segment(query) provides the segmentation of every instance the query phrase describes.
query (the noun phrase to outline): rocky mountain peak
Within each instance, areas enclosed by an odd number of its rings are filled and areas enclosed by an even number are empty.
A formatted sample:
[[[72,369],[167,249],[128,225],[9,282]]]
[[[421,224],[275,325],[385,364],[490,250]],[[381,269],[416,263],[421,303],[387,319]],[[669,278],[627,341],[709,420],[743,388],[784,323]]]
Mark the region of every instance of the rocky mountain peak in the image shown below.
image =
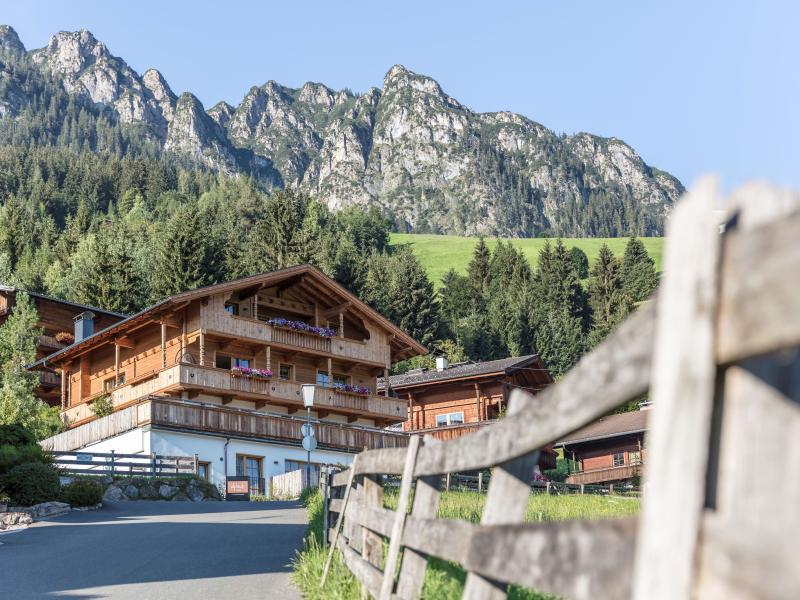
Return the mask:
[[[11,27],[7,25],[0,25],[0,50],[11,51],[18,53],[25,52],[25,48],[20,39],[16,31]]]
[[[220,101],[207,111],[210,117],[222,127],[226,127],[236,109],[225,101]]]
[[[100,59],[109,59],[113,58],[104,44],[98,41],[90,31],[84,29],[72,32],[62,31],[52,36],[47,46],[37,52],[38,61],[47,62],[52,69],[64,74],[77,73],[95,63]]]

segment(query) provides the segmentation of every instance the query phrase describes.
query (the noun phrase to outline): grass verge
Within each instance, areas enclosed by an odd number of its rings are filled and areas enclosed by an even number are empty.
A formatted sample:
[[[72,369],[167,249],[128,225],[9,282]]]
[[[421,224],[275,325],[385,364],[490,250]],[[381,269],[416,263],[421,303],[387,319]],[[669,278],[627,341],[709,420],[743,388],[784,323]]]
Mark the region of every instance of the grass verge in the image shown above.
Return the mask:
[[[316,489],[303,498],[308,511],[309,523],[305,546],[296,556],[293,565],[293,580],[305,597],[310,599],[361,600],[360,584],[344,565],[336,553],[324,592],[319,586],[328,549],[322,547],[322,496]],[[622,517],[638,514],[640,500],[633,498],[584,495],[563,496],[531,494],[526,515],[526,521],[535,522],[580,519]],[[466,574],[459,566],[433,557],[429,562],[423,589],[423,598],[456,599],[461,598]],[[474,522],[479,522],[486,496],[473,492],[454,492],[443,492],[438,512],[440,518],[458,519]],[[512,586],[508,597],[517,600],[550,600],[552,596],[527,589]],[[396,508],[396,495],[387,492],[384,503],[389,508]]]

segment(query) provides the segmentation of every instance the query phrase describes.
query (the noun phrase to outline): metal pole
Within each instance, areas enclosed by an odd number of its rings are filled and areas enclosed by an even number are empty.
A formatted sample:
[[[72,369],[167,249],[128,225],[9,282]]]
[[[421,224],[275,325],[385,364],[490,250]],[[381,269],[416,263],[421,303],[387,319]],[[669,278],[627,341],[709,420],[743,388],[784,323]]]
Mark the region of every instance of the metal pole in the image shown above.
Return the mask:
[[[307,452],[306,480],[307,487],[311,487],[311,454],[310,449]],[[310,407],[307,407],[307,429],[306,433],[310,434],[311,429],[310,418]]]

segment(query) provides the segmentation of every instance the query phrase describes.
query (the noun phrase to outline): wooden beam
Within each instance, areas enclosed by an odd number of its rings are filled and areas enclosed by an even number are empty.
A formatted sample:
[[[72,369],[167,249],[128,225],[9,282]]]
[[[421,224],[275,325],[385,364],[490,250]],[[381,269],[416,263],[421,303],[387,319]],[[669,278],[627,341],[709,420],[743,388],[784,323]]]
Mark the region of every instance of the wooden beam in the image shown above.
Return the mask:
[[[299,409],[298,407],[290,406],[292,407],[288,407],[287,414],[291,415],[299,411]]]
[[[162,368],[166,368],[167,359],[166,358],[166,348],[167,324],[162,321],[161,324],[161,353],[162,357],[161,364]]]
[[[187,397],[190,399],[198,398],[201,392],[200,390],[192,389],[187,391]]]
[[[352,302],[348,301],[343,303],[342,303],[324,310],[321,314],[326,318],[330,318],[337,315],[340,315],[350,308],[352,306]]]
[[[267,406],[268,405],[268,401],[264,400],[256,400],[255,403],[255,409],[258,410],[263,408]]]
[[[325,418],[331,414],[331,412],[326,410],[318,410],[317,413],[317,418],[321,419]]]
[[[357,421],[359,417],[357,416],[348,416],[347,418],[347,422],[349,423],[353,423]]]
[[[222,404],[225,405],[230,404],[235,398],[234,396],[230,395],[226,395],[222,396]]]
[[[474,384],[476,396],[476,405],[477,417],[478,421],[482,421],[481,400],[480,383],[476,383]]]
[[[199,336],[199,362],[201,366],[205,366],[205,330],[201,328]]]
[[[115,363],[114,367],[115,371],[115,378],[113,387],[115,388],[119,383],[120,371],[120,345],[116,343],[114,344],[115,352]]]
[[[126,348],[131,349],[135,348],[135,344],[128,336],[122,336],[115,339],[115,342],[118,346]]]

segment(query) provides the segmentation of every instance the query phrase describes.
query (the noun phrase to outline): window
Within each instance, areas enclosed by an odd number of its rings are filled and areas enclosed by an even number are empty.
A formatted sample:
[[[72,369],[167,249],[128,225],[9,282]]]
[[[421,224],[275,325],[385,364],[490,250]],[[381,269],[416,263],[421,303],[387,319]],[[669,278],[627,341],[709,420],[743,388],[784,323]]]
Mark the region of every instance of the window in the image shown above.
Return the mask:
[[[265,494],[265,489],[264,480],[262,476],[262,467],[263,457],[237,454],[236,459],[236,476],[246,476],[249,481],[250,494]]]
[[[450,413],[436,415],[436,426],[439,427],[443,426],[463,424],[464,422],[464,417],[463,412],[456,412]]]
[[[239,305],[236,303],[227,302],[224,306],[225,311],[230,315],[239,315]]]
[[[285,364],[280,364],[279,369],[279,375],[280,379],[289,380],[289,381],[294,379],[293,374],[293,365]]]
[[[329,376],[327,372],[323,371],[317,371],[316,384],[321,387],[329,387]]]
[[[333,373],[333,381],[334,385],[347,385],[349,382],[349,377],[345,375],[337,374]]]
[[[119,375],[115,385],[115,377],[108,378],[103,381],[103,391],[107,393],[111,391],[117,387],[123,385],[125,382],[125,374],[124,372]]]
[[[234,367],[245,368],[250,367],[250,360],[248,359],[234,357],[224,354],[216,353],[215,358],[215,367],[222,369],[230,369]]]
[[[629,459],[630,463],[634,465],[638,465],[641,464],[641,455],[640,451],[631,451],[629,454]]]
[[[624,453],[619,452],[621,453],[614,453],[613,456],[613,467],[622,466],[625,464],[624,456]]]
[[[198,470],[197,474],[199,478],[204,479],[202,480],[210,481],[211,471],[211,463],[207,461],[198,461]]]

